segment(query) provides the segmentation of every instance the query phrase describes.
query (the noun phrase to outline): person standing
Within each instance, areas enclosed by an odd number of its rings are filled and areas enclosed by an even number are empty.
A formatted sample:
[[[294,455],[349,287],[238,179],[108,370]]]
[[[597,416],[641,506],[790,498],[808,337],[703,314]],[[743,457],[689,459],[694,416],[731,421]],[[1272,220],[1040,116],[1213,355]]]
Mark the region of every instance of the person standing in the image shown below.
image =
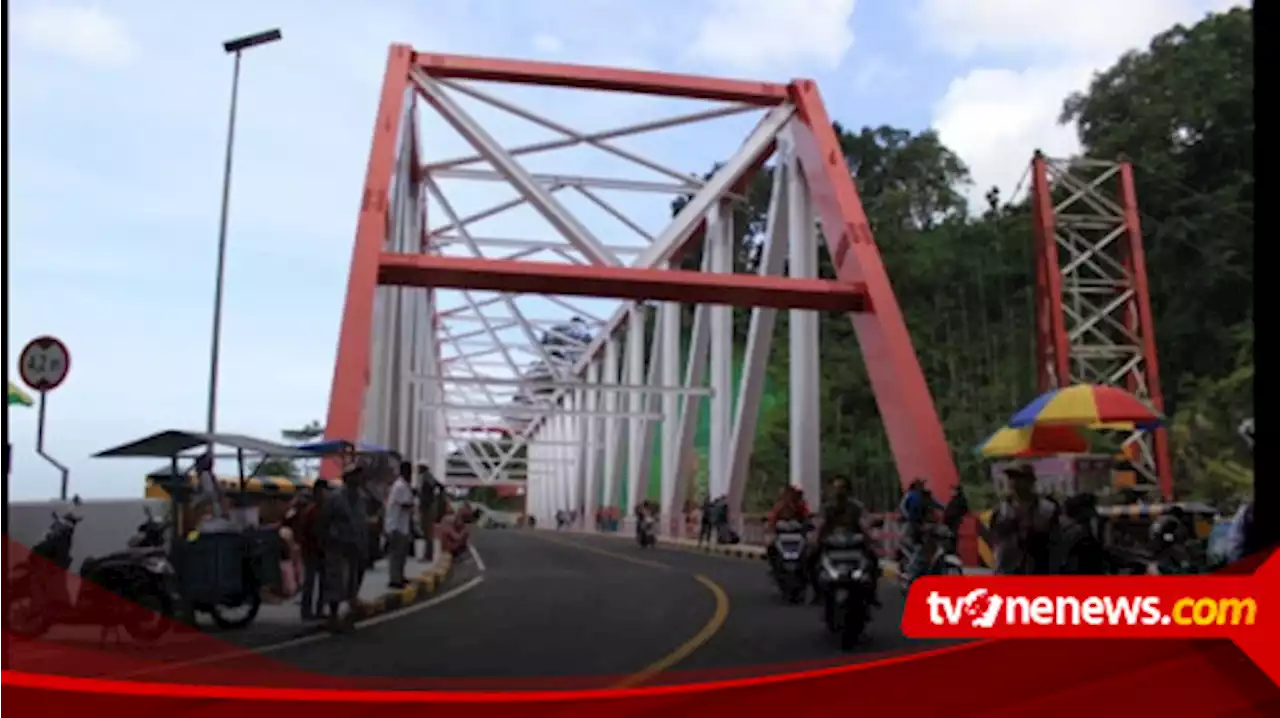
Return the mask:
[[[303,621],[309,621],[323,614],[323,603],[319,601],[319,587],[323,582],[324,555],[322,538],[317,532],[317,517],[322,508],[328,488],[328,483],[323,478],[314,482],[312,489],[312,500],[300,509],[296,524],[296,532],[302,553],[303,569],[301,592],[301,613]]]
[[[193,467],[199,487],[199,497],[196,503],[198,509],[207,504],[210,518],[217,520],[224,520],[228,518],[228,511],[225,497],[214,472],[214,456],[210,453],[205,453],[197,458]]]
[[[344,478],[342,494],[355,528],[355,543],[347,547],[350,553],[347,559],[351,566],[349,577],[350,605],[354,608],[358,603],[360,588],[363,584],[364,575],[371,566],[376,543],[380,541],[382,532],[378,529],[376,511],[370,512],[367,497],[367,481],[373,476],[376,469],[372,461],[366,459],[359,462]]]
[[[388,559],[389,587],[396,589],[406,586],[405,566],[412,543],[412,516],[415,505],[414,498],[410,482],[413,470],[411,464],[406,461],[400,463],[398,475],[393,482],[388,493],[385,506],[385,528],[388,541]]]
[[[424,551],[423,560],[429,562],[434,559],[434,545],[435,527],[440,518],[439,507],[439,498],[443,493],[443,487],[432,473],[428,464],[422,463],[417,466],[419,493],[419,502],[418,507],[420,531],[424,542]]]
[[[700,547],[704,542],[711,543],[713,522],[715,517],[716,506],[709,494],[701,505],[699,534],[697,543]]]
[[[993,532],[997,538],[996,561],[998,574],[1047,574],[1051,564],[1050,550],[1058,524],[1059,512],[1055,503],[1037,493],[1036,471],[1029,465],[1015,465],[1004,470],[1011,486],[1011,493],[997,508],[992,520]]]
[[[355,513],[350,502],[351,488],[345,482],[343,488],[337,491],[328,492],[318,511],[316,518],[316,533],[320,537],[323,566],[320,581],[321,602],[328,608],[328,619],[331,630],[337,631],[349,628],[342,623],[341,608],[343,603],[347,603],[349,612],[355,608],[352,587],[355,583],[358,555],[359,535],[363,527],[357,523]],[[344,481],[357,481],[352,470],[344,476]]]

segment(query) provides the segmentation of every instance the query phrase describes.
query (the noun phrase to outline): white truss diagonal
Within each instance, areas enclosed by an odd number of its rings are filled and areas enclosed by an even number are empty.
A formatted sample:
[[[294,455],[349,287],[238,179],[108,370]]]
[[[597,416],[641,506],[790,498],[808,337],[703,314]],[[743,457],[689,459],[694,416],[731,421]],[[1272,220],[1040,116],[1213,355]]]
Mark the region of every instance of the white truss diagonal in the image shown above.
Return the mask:
[[[711,415],[710,488],[740,501],[777,309],[754,309],[742,377],[734,374],[733,307],[698,305],[689,323],[682,302],[638,302],[461,289],[380,288],[374,320],[373,360],[361,439],[398,448],[437,467],[437,474],[493,486],[514,476],[527,483],[528,512],[544,521],[565,508],[587,517],[601,504],[631,504],[646,498],[650,463],[660,478],[657,495],[664,510],[675,514],[693,480],[697,421],[705,401]],[[418,157],[418,150],[450,147],[437,136],[401,143],[386,251],[477,259],[645,269],[669,269],[677,257],[702,250],[702,272],[731,272],[738,234],[733,209],[743,201],[742,181],[779,149],[760,274],[779,276],[790,263],[797,277],[816,267],[817,245],[805,184],[784,149],[796,107],[786,103],[765,107],[729,104],[650,119],[638,118],[626,126],[587,130],[542,115],[474,84],[414,70],[409,74],[416,107],[429,107],[442,129],[456,133],[464,150],[442,159]],[[659,158],[657,142],[645,153],[622,145],[626,139],[712,121],[742,122],[745,139],[719,156]],[[817,367],[816,312],[790,310],[793,354],[799,367]],[[507,142],[481,118],[484,108],[557,135],[554,139]],[[590,153],[623,167],[615,177],[589,162],[530,170],[520,160],[560,152]],[[790,396],[792,413],[806,430],[817,427],[818,387],[813,370]],[[816,480],[818,457],[807,442],[798,442],[791,480],[802,485]],[[671,201],[684,202],[673,215]]]

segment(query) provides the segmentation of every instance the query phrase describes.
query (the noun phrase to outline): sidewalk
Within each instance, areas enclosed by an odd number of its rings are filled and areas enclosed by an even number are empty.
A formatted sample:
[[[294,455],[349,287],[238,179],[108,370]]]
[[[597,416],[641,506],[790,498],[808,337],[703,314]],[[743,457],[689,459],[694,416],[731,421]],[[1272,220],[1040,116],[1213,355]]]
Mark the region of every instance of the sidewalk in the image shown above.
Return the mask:
[[[406,563],[405,573],[411,584],[401,590],[388,587],[388,566],[385,557],[367,572],[360,588],[361,618],[368,618],[411,604],[439,589],[452,567],[452,559],[436,547],[437,562],[429,563],[417,559],[425,548],[420,538],[413,554]],[[207,615],[198,616],[199,633],[205,633],[243,645],[280,641],[309,633],[324,625],[319,622],[304,622],[301,617],[301,595],[276,603],[263,602],[253,622],[241,629],[219,630]],[[41,644],[78,644],[97,646],[103,643],[101,627],[90,625],[54,625],[46,635],[37,640]],[[149,646],[180,644],[198,639],[197,632],[173,631]],[[118,637],[114,635],[107,638],[106,645],[135,643],[122,629]]]

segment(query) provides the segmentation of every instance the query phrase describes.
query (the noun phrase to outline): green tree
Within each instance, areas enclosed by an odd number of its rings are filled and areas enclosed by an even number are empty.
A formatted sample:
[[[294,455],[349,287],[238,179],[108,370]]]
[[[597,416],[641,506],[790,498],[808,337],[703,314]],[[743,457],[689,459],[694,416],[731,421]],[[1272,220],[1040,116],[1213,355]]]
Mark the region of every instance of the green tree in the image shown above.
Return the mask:
[[[1208,17],[1192,27],[1178,25],[1156,36],[1147,49],[1126,54],[1112,67],[1097,76],[1088,89],[1065,100],[1062,121],[1075,123],[1086,155],[1104,157],[1128,155],[1135,168],[1135,183],[1142,219],[1165,402],[1173,420],[1170,432],[1177,492],[1220,503],[1247,490],[1253,475],[1234,429],[1241,419],[1252,414],[1253,361],[1252,354],[1254,207],[1253,27],[1251,10],[1237,9]]]
[[[1197,386],[1199,377],[1222,377],[1234,371],[1233,339],[1242,323],[1252,321],[1253,296],[1254,90],[1252,12],[1244,8],[1213,15],[1190,28],[1179,25],[1155,37],[1147,50],[1127,53],[1112,67],[1097,76],[1088,89],[1065,101],[1061,121],[1076,124],[1085,154],[1097,157],[1129,156],[1134,166],[1138,203],[1142,211],[1144,237],[1166,402],[1176,410],[1184,383]]]
[[[295,460],[276,457],[263,462],[256,471],[259,475],[290,478],[295,478],[305,471]],[[309,443],[323,436],[325,427],[317,421],[313,420],[300,428],[281,430],[281,436],[286,443],[297,445]]]

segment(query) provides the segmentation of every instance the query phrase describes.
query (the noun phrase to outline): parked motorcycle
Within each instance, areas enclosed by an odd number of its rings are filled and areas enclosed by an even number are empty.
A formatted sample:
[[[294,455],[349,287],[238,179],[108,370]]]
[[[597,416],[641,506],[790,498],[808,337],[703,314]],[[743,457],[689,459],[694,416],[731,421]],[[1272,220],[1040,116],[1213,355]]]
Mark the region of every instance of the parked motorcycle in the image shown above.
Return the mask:
[[[7,604],[7,628],[18,639],[31,639],[43,635],[55,625],[98,625],[106,629],[122,627],[137,641],[153,642],[169,631],[174,604],[174,570],[162,547],[144,545],[156,533],[163,535],[150,518],[138,531],[146,537],[131,539],[129,549],[97,558],[86,557],[81,565],[79,587],[73,596],[67,586],[67,574],[71,568],[75,529],[82,519],[70,511],[60,516],[54,511],[49,531],[27,559],[15,567]],[[80,505],[77,497],[72,506]]]
[[[776,524],[770,569],[774,581],[784,597],[792,603],[799,603],[804,599],[809,583],[805,565],[805,555],[807,551],[807,533],[810,528],[805,521],[780,521]]]
[[[858,641],[870,620],[871,610],[875,597],[874,567],[865,548],[866,537],[860,533],[836,532],[827,538],[820,550],[818,584],[823,600],[824,622],[829,632],[839,635],[842,650],[848,650]]]

